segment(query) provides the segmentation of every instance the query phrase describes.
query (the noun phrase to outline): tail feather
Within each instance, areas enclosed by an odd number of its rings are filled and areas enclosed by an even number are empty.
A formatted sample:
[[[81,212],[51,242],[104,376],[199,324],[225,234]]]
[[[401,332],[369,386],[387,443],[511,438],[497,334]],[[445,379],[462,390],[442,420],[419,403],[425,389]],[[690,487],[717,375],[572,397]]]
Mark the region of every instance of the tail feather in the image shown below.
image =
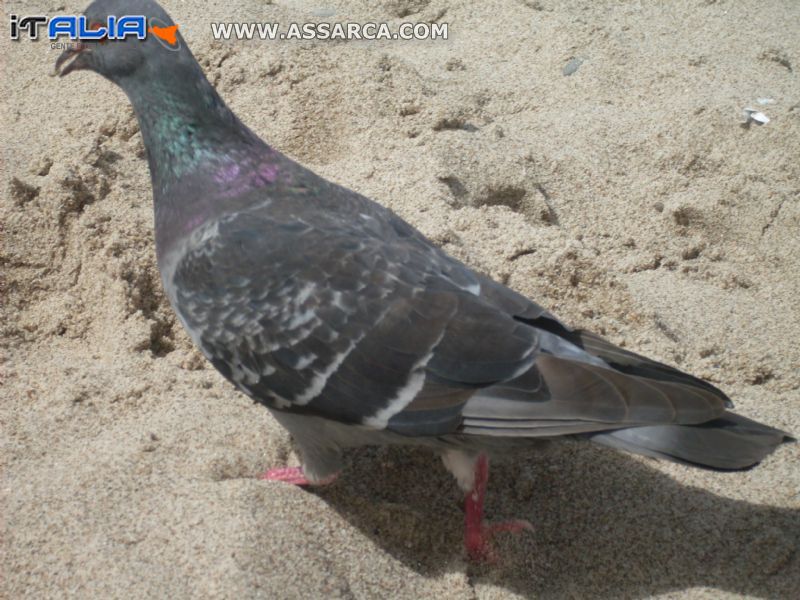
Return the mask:
[[[602,359],[616,370],[623,373],[660,381],[677,383],[703,389],[717,396],[723,400],[729,409],[733,406],[730,400],[721,390],[704,380],[670,366],[614,345],[596,334],[583,330],[576,330],[574,334],[584,350]]]
[[[617,371],[624,374],[658,381],[684,385],[702,389],[720,398],[729,409],[734,405],[721,390],[706,381],[667,365],[615,345],[598,335],[583,329],[569,329],[547,314],[534,319],[519,319],[551,334],[555,335],[603,362]],[[564,358],[574,358],[573,353],[569,353]]]
[[[780,445],[785,442],[796,441],[789,434],[727,411],[722,417],[697,425],[658,425],[626,428],[586,435],[592,442],[630,452],[716,470],[742,470],[755,466]]]
[[[515,318],[539,329],[539,353],[532,368],[513,379],[479,391],[468,399],[462,410],[462,432],[473,435],[520,438],[547,438],[568,436],[635,453],[715,470],[743,470],[757,464],[784,442],[794,441],[791,435],[728,411],[734,406],[726,394],[712,384],[672,367],[619,347],[588,331],[568,329],[546,312],[532,318]]]

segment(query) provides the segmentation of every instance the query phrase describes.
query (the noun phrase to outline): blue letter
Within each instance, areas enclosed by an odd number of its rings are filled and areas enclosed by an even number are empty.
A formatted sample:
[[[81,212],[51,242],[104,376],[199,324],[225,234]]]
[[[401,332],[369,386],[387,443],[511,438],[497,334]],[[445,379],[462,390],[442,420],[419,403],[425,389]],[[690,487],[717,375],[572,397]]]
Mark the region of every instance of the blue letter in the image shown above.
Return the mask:
[[[98,40],[104,38],[108,32],[108,27],[100,27],[96,29],[87,29],[87,20],[85,16],[80,16],[78,21],[79,25],[79,39]]]
[[[120,17],[116,25],[116,33],[114,36],[115,39],[123,39],[130,35],[134,36],[138,39],[145,39],[146,35],[146,18],[142,15],[131,15]]]
[[[48,39],[56,39],[60,35],[65,35],[72,39],[77,39],[77,28],[75,16],[55,16],[50,21],[48,25]]]

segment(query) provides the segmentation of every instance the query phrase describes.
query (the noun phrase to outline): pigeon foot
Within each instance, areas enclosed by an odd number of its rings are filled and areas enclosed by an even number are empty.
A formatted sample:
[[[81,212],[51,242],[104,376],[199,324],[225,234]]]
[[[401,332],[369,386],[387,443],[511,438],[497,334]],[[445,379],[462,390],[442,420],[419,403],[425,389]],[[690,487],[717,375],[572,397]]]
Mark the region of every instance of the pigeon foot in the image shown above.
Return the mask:
[[[488,479],[488,458],[484,455],[479,455],[475,465],[475,482],[473,488],[467,496],[465,502],[465,522],[464,543],[469,559],[475,562],[496,563],[499,559],[492,543],[494,535],[501,532],[518,533],[522,531],[533,531],[533,525],[526,520],[511,520],[490,524],[484,521],[483,516],[484,502]]]
[[[268,470],[259,476],[258,479],[272,481],[278,481],[299,486],[317,486],[330,484],[338,477],[338,473],[325,478],[319,481],[311,481],[306,477],[302,467],[284,467],[282,468],[273,468]]]
[[[478,563],[496,564],[499,560],[497,552],[492,541],[495,534],[503,532],[514,533],[519,533],[523,531],[533,532],[533,526],[528,520],[509,520],[496,523],[481,522],[477,527],[467,527],[465,533],[465,545],[468,556],[471,561]]]

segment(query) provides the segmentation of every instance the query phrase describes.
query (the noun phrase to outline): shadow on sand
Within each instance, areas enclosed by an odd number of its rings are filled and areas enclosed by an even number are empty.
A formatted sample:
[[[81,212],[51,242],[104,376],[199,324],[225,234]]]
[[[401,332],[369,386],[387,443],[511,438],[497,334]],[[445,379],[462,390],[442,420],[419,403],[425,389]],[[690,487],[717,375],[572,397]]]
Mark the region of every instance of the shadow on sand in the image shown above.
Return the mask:
[[[527,518],[534,524],[535,533],[497,538],[497,546],[502,560],[494,566],[468,566],[468,574],[472,583],[491,583],[528,597],[637,598],[695,587],[704,587],[763,598],[790,598],[800,589],[800,511],[735,501],[676,481],[642,462],[621,453],[582,444],[557,444],[549,451],[492,465],[487,503],[487,519]],[[424,450],[390,449],[363,449],[350,456],[350,465],[336,485],[315,492],[344,517],[391,554],[425,576],[435,576],[464,554],[461,548],[461,497],[454,483],[432,454]],[[719,473],[713,476],[746,478],[751,475]]]

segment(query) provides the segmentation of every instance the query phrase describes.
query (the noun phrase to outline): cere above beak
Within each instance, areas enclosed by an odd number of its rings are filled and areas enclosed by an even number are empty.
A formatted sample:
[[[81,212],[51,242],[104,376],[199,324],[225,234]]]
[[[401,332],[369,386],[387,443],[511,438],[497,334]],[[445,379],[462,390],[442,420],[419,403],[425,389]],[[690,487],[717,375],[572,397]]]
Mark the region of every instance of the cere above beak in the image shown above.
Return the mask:
[[[67,49],[56,59],[54,75],[62,77],[74,71],[85,69],[89,67],[87,55],[91,52],[87,44],[77,43],[74,46]]]

